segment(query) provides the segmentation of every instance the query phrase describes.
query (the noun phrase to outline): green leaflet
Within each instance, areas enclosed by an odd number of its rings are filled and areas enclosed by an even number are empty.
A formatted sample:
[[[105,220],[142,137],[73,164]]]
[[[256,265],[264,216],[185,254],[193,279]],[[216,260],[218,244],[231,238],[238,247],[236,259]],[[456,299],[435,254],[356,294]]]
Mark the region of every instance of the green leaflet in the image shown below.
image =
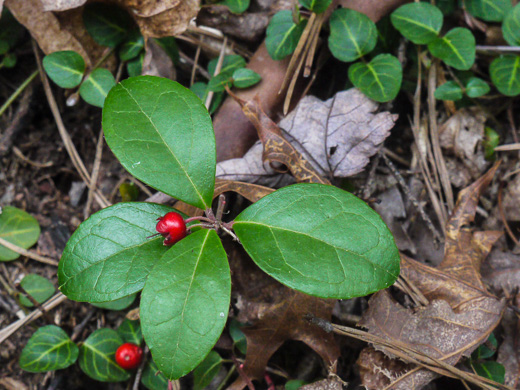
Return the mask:
[[[329,6],[331,4],[332,0],[299,0],[299,3],[304,7],[313,12],[317,14],[323,13]]]
[[[194,206],[205,209],[211,205],[215,180],[216,158],[215,139],[211,119],[205,107],[195,94],[175,81],[152,76],[140,76],[124,80],[113,88],[108,95],[103,111],[103,127],[107,143],[126,170],[137,178],[158,190]]]
[[[257,83],[261,81],[261,76],[257,73],[250,69],[242,68],[234,71],[232,78],[233,78],[233,85],[237,88],[247,88],[257,84]]]
[[[28,274],[21,280],[20,284],[24,291],[37,301],[40,304],[44,302],[52,296],[56,290],[53,284],[47,279],[39,275],[35,274]],[[20,299],[20,303],[27,307],[32,307],[35,305],[28,298],[21,294]]]
[[[205,358],[220,336],[225,325],[229,308],[231,287],[230,272],[226,254],[216,233],[212,230],[200,230],[190,235],[173,246],[160,260],[150,274],[142,293],[140,311],[143,335],[155,362],[164,375],[171,380],[179,378],[193,370]]]
[[[137,293],[135,293],[128,296],[117,299],[112,301],[95,303],[90,303],[95,307],[107,310],[116,311],[124,310],[125,309],[132,305],[135,300]]]
[[[62,88],[72,88],[76,87],[81,83],[85,70],[85,63],[82,56],[74,51],[58,51],[45,56],[42,62],[44,69],[51,80]]]
[[[126,342],[133,343],[139,345],[142,343],[143,339],[141,328],[139,320],[131,320],[126,318],[117,330],[118,333],[126,344]]]
[[[490,66],[489,72],[493,83],[501,93],[507,96],[516,96],[520,94],[520,56],[513,56],[510,55],[506,56],[502,56],[493,60]]]
[[[74,364],[78,356],[78,347],[61,328],[53,325],[48,325],[40,328],[32,335],[27,344],[22,351],[19,362],[22,369],[29,372],[35,373],[51,371],[62,369]]]
[[[520,4],[518,4],[513,8],[512,12],[508,12],[506,16],[502,25],[502,30],[504,38],[511,46],[520,46]]]
[[[107,95],[110,90],[115,84],[115,79],[111,72],[106,69],[99,68],[94,70],[82,84],[79,90],[80,96],[89,104],[102,108]]]
[[[395,28],[406,38],[416,44],[427,44],[434,40],[438,36],[443,24],[443,14],[437,7],[431,4],[422,2],[415,2],[401,6],[391,14],[391,21]]]
[[[246,61],[242,56],[238,55],[226,55],[223,59],[221,69],[219,74],[226,74],[231,76],[235,70],[246,67]],[[218,58],[213,58],[208,64],[208,73],[213,76],[215,72],[218,62]]]
[[[448,65],[459,70],[466,70],[472,67],[475,60],[476,47],[475,39],[471,31],[465,28],[461,28],[457,27],[452,29],[443,37],[439,37],[428,44],[428,48],[432,55],[442,60]]]
[[[387,287],[394,283],[399,273],[400,256],[391,234],[379,215],[359,199],[347,192],[332,186],[316,184],[296,184],[281,189],[263,198],[243,211],[235,220],[233,228],[247,252],[261,269],[285,285],[308,294],[326,298],[348,299],[357,296],[363,296]]]
[[[38,240],[40,233],[40,227],[36,219],[26,212],[14,207],[7,206],[0,208],[0,237],[22,248],[27,249],[34,245]],[[0,261],[9,261],[17,259],[20,255],[0,245]]]
[[[168,380],[159,370],[153,359],[149,359],[143,371],[142,380],[141,378],[142,383],[147,389],[152,390],[168,390]]]
[[[265,42],[268,53],[275,60],[281,60],[293,53],[296,47],[306,25],[307,21],[304,19],[297,24],[294,22],[292,12],[289,10],[284,10],[275,14],[271,20],[267,29]]]
[[[439,100],[447,100],[454,101],[462,99],[463,95],[462,88],[454,81],[449,81],[437,87],[434,93],[434,97]]]
[[[476,17],[487,21],[494,22],[499,22],[503,20],[506,15],[510,12],[512,6],[510,0],[464,0],[464,4],[469,13]]]
[[[83,21],[87,31],[97,43],[103,46],[114,47],[124,40],[133,24],[131,17],[126,11],[119,7],[114,5],[96,2],[87,4],[84,8],[83,15]]]
[[[226,5],[232,13],[239,14],[245,12],[248,8],[250,4],[250,0],[225,0],[220,4]]]
[[[219,372],[222,366],[222,359],[216,351],[212,350],[201,363],[197,366],[193,372],[194,381],[193,386],[193,390],[202,390],[208,386],[212,380]]]
[[[134,30],[129,34],[129,38],[122,44],[119,50],[119,56],[122,61],[128,61],[137,57],[144,47],[144,38],[141,34],[139,30]]]
[[[482,96],[486,94],[490,91],[490,87],[487,82],[481,79],[476,77],[471,77],[467,82],[465,86],[466,87],[466,91],[465,91],[468,96],[474,98]]]

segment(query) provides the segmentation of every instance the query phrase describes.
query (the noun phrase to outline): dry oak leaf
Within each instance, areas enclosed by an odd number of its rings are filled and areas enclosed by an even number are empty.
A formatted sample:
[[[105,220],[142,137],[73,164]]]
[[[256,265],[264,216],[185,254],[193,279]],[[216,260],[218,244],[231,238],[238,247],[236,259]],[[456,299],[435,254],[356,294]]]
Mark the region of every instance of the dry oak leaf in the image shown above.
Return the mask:
[[[478,346],[486,341],[489,335],[500,322],[505,306],[504,302],[487,292],[480,274],[480,267],[483,259],[487,256],[496,240],[501,236],[501,232],[473,232],[467,225],[474,220],[478,199],[495,174],[498,164],[472,185],[461,191],[454,211],[446,227],[445,257],[436,269],[401,255],[401,276],[412,284],[416,286],[429,302],[426,306],[413,309],[406,308],[393,299],[388,291],[380,291],[370,299],[369,308],[363,315],[360,325],[368,329],[370,333],[389,340],[407,344],[411,348],[454,365],[464,356],[469,356]],[[360,356],[358,363],[362,368],[362,383],[370,389],[420,389],[439,375],[434,372],[394,360],[383,359],[379,356],[374,356],[375,350],[369,349]],[[390,358],[394,358],[382,348],[380,349]]]
[[[356,89],[352,89],[338,93],[326,102],[310,95],[302,99],[294,110],[276,126],[269,118],[262,118],[261,110],[251,102],[243,103],[243,110],[256,127],[261,141],[253,146],[243,158],[229,160],[219,163],[217,167],[217,176],[222,178],[260,183],[267,185],[279,184],[280,177],[272,166],[273,162],[287,166],[298,181],[311,181],[317,177],[329,179],[336,177],[348,177],[361,172],[389,135],[397,116],[388,112],[375,113],[379,106]]]

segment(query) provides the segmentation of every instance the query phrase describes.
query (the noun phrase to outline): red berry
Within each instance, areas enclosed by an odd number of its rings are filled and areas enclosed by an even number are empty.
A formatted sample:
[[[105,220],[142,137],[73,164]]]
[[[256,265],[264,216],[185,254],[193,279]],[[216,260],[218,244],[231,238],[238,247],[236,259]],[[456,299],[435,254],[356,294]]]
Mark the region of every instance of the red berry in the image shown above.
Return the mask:
[[[172,245],[185,237],[187,233],[186,225],[183,218],[179,213],[174,212],[170,212],[162,217],[158,218],[158,222],[156,226],[156,230],[165,238],[164,245]]]
[[[140,364],[142,359],[143,351],[138,345],[131,343],[123,343],[117,350],[115,355],[115,359],[118,365],[124,369],[131,370],[137,368]]]

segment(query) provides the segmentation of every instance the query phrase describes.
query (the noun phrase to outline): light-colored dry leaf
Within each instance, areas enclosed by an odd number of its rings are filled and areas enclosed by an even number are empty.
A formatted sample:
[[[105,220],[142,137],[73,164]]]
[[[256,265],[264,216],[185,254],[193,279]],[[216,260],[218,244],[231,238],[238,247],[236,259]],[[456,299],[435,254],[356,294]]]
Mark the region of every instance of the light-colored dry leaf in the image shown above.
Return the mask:
[[[498,352],[497,361],[503,365],[505,369],[505,384],[515,389],[520,388],[520,351],[518,347],[520,340],[520,321],[518,318],[518,314],[509,309],[505,314],[501,324],[503,329],[503,340],[499,347]],[[514,303],[519,308],[520,300],[520,296],[516,295]]]
[[[484,281],[498,293],[502,291],[510,292],[520,288],[520,256],[509,252],[503,252],[499,250],[493,250],[486,260],[483,264],[481,270]]]
[[[300,390],[343,390],[343,385],[347,384],[342,382],[339,378],[333,376],[330,378],[324,379],[304,386],[300,387]]]
[[[509,182],[504,190],[504,195],[503,202],[504,214],[508,221],[516,222],[520,221],[520,207],[518,207],[520,204],[520,175],[518,174]]]
[[[88,0],[40,0],[43,6],[43,10],[47,12],[48,11],[63,11],[80,7],[84,5]]]
[[[167,78],[170,79],[175,80],[176,76],[175,68],[172,60],[160,46],[152,40],[148,40],[146,45],[142,68],[142,75],[149,75]]]

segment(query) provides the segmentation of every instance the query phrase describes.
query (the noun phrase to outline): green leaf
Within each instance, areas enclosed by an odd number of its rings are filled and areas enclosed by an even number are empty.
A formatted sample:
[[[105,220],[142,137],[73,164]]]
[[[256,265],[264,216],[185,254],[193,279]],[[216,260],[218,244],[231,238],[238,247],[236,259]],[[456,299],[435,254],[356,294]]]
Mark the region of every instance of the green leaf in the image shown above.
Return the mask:
[[[123,202],[128,202],[137,200],[139,196],[139,189],[135,184],[131,182],[132,183],[123,182],[119,187],[119,192],[121,196]]]
[[[495,354],[497,349],[498,343],[494,334],[495,333],[491,333],[486,342],[478,347],[471,355],[471,360],[487,359],[491,357]]]
[[[506,56],[502,56],[494,59],[490,66],[489,72],[493,83],[501,93],[507,96],[516,96],[520,94],[520,56],[513,56],[510,55]]]
[[[17,56],[13,53],[9,53],[5,54],[3,59],[0,65],[6,68],[12,68],[16,65],[17,61]]]
[[[284,285],[311,295],[327,298],[347,299],[358,296],[364,296],[389,286],[394,283],[399,274],[400,256],[391,233],[378,214],[358,198],[336,187],[318,184],[296,184],[278,190],[266,196],[243,211],[235,220],[233,228],[247,252],[259,267]]]
[[[247,351],[247,340],[245,335],[240,328],[245,325],[233,319],[232,319],[229,324],[229,332],[234,344],[241,353],[245,355]]]
[[[518,4],[513,8],[512,12],[507,12],[504,21],[502,25],[502,30],[504,39],[512,46],[520,46],[520,4]]]
[[[123,322],[119,327],[117,331],[125,343],[127,342],[132,343],[139,345],[142,343],[143,339],[140,323],[138,320],[131,320],[127,318]]]
[[[443,15],[439,8],[431,4],[422,2],[416,2],[403,5],[396,10],[391,14],[391,21],[395,28],[406,38],[416,44],[427,44],[436,39],[443,25]]]
[[[36,219],[24,211],[14,207],[6,206],[4,207],[0,207],[0,237],[17,246],[27,249],[34,245],[38,240],[40,233],[40,227]],[[0,261],[9,261],[17,259],[21,255],[0,245]]]
[[[345,62],[351,62],[356,60],[372,51],[375,47],[377,42],[377,29],[375,23],[364,14],[351,9],[343,8],[334,11],[330,18],[330,34],[328,42],[330,50],[334,57]]]
[[[35,274],[28,274],[22,280],[20,284],[24,291],[41,304],[51,297],[55,292],[55,288],[53,284],[47,279],[39,275]],[[28,298],[23,295],[20,295],[20,303],[27,307],[34,307],[33,303]]]
[[[223,59],[222,65],[219,74],[225,74],[230,76],[238,69],[246,67],[246,61],[242,56],[238,55],[226,55]],[[210,75],[214,75],[218,61],[218,58],[214,58],[209,62],[208,67],[208,72]]]
[[[22,351],[19,362],[22,369],[29,372],[36,373],[51,371],[67,368],[77,360],[78,356],[78,347],[61,328],[53,325],[48,325],[40,328],[32,335],[27,344]]]
[[[256,84],[262,80],[261,76],[253,70],[245,68],[243,68],[235,71],[232,76],[233,80],[233,85],[237,88],[247,88],[252,86]]]
[[[468,96],[474,98],[482,96],[488,93],[490,90],[488,83],[481,79],[476,77],[471,77],[465,86],[466,90],[465,91]]]
[[[8,52],[9,50],[9,46],[8,42],[4,40],[0,40],[0,55],[2,55]]]
[[[499,145],[500,139],[499,134],[493,129],[489,127],[485,127],[485,137],[483,143],[485,154],[485,160],[492,160],[495,156],[495,148]]]
[[[449,81],[437,87],[434,93],[434,97],[439,100],[447,100],[454,101],[462,99],[463,95],[462,88],[454,81]]]
[[[286,382],[285,386],[285,390],[297,390],[299,389],[306,384],[307,384],[307,382],[303,380],[290,380]]]
[[[159,46],[163,49],[173,62],[174,64],[178,64],[180,57],[179,50],[176,41],[174,37],[164,37],[160,38],[154,39],[155,42],[159,44]]]
[[[299,3],[304,7],[313,12],[317,14],[323,13],[329,6],[331,4],[332,0],[299,0]]]
[[[14,17],[7,7],[3,7],[0,18],[0,40],[7,42],[10,48],[14,48],[18,42],[24,35],[25,29]]]
[[[107,310],[116,311],[124,310],[125,309],[132,305],[135,300],[137,294],[133,294],[126,297],[120,298],[112,301],[97,303],[90,303],[95,307]]]
[[[80,96],[89,104],[102,108],[108,93],[115,84],[115,80],[114,77],[110,71],[106,69],[99,68],[94,70],[82,84],[79,90]]]
[[[478,18],[491,22],[499,22],[503,20],[505,15],[509,13],[512,6],[510,0],[464,0],[465,7],[470,14]]]
[[[359,62],[350,66],[349,71],[349,80],[366,95],[373,100],[380,102],[390,101],[396,97],[400,89],[402,80],[402,68],[397,58],[389,54],[380,54],[373,59],[368,63]]]
[[[129,77],[133,77],[140,76],[142,72],[142,67],[144,58],[144,54],[142,51],[137,57],[127,62],[126,66]]]
[[[225,87],[231,85],[232,83],[232,76],[226,73],[221,73],[211,78],[208,84],[208,88],[210,91],[217,92],[221,92],[225,91]]]
[[[156,233],[156,219],[173,210],[167,206],[150,203],[120,203],[99,211],[83,222],[68,241],[58,267],[58,282],[60,290],[71,299],[78,301],[95,302],[105,302],[129,296],[141,290],[149,273],[157,261],[169,249],[162,244],[162,237],[146,238]]]
[[[201,82],[195,82],[189,89],[196,94],[203,103],[206,99],[209,91],[207,83]],[[212,102],[209,111],[210,114],[213,114],[219,107],[222,101],[224,96],[224,92],[215,92],[213,96]]]
[[[496,382],[504,384],[505,380],[505,367],[501,364],[497,362],[493,361],[485,361],[481,362],[471,362],[472,367],[479,376],[492,380]]]
[[[210,116],[199,98],[192,92],[175,81],[152,76],[139,76],[122,81],[109,92],[103,112],[103,127],[107,143],[126,170],[135,177],[156,189],[194,206],[204,209],[210,207],[214,190],[216,163],[215,137]]]
[[[87,31],[97,43],[103,46],[107,46],[112,48],[116,46],[124,40],[133,24],[131,17],[124,9],[114,5],[96,2],[85,5],[83,13],[83,21]]]
[[[48,76],[59,86],[63,88],[72,88],[76,87],[81,83],[85,70],[85,63],[81,55],[74,51],[59,51],[49,54],[43,58],[43,66]]]
[[[128,61],[137,57],[144,47],[144,39],[139,30],[133,30],[129,35],[129,37],[122,45],[119,50],[119,56],[122,61]]]
[[[222,366],[222,359],[216,351],[212,350],[201,363],[197,366],[193,372],[194,380],[193,386],[193,390],[202,390],[208,386],[213,379],[219,372]]]
[[[432,55],[444,61],[447,65],[459,70],[466,70],[472,67],[475,60],[475,55],[476,51],[475,46],[476,45],[474,36],[469,29],[457,27],[452,29],[443,37],[438,38],[428,44],[428,48]]]
[[[159,371],[155,363],[152,359],[147,362],[142,375],[142,380],[141,378],[142,383],[147,389],[152,390],[168,390],[168,381],[166,377]]]
[[[171,380],[179,378],[193,370],[205,358],[220,336],[225,324],[229,309],[231,285],[229,266],[226,255],[219,238],[214,230],[200,230],[190,235],[173,246],[158,262],[150,274],[142,293],[140,310],[142,331],[146,342],[159,369]]]
[[[123,340],[116,331],[108,328],[101,328],[93,332],[80,347],[79,356],[79,364],[82,371],[91,378],[103,382],[117,382],[124,381],[130,378],[131,374],[119,366],[115,361],[115,354],[118,347],[123,344]]]
[[[220,3],[228,7],[231,12],[235,14],[240,14],[244,12],[248,9],[250,4],[250,0],[225,0]]]
[[[293,53],[296,48],[307,22],[306,20],[302,20],[297,24],[294,22],[292,12],[289,10],[284,10],[275,14],[272,18],[267,29],[265,42],[267,51],[273,60],[281,60]]]

